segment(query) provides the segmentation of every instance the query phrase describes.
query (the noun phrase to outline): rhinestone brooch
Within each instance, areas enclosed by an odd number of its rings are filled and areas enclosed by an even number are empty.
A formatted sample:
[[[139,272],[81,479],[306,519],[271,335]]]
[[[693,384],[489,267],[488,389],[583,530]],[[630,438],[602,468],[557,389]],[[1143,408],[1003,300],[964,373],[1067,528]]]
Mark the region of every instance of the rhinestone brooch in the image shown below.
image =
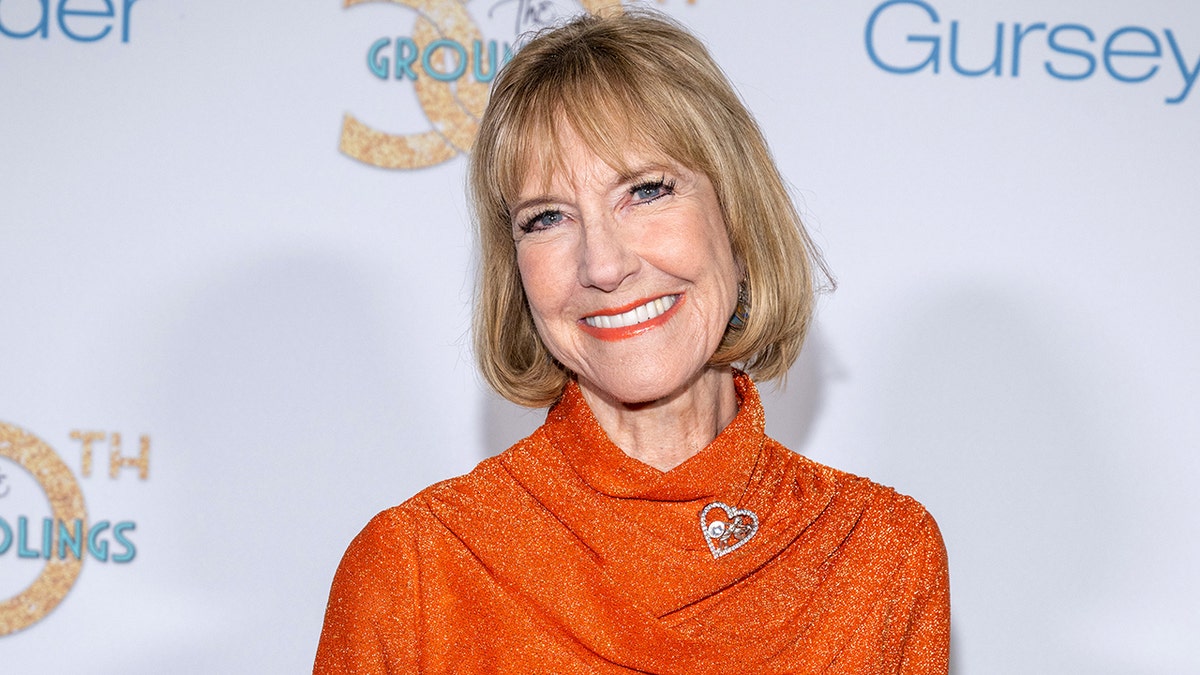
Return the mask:
[[[704,507],[700,514],[700,525],[702,533],[715,559],[732,552],[746,543],[757,533],[759,525],[757,515],[750,510],[735,508],[721,502],[713,502]]]

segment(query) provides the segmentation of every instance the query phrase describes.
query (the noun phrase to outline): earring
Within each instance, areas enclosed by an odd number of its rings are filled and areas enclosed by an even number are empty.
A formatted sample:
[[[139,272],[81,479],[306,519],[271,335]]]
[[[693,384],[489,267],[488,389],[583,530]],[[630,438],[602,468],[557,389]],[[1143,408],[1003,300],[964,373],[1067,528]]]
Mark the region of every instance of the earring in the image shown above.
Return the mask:
[[[748,320],[750,307],[749,291],[746,284],[743,282],[738,284],[738,295],[737,304],[734,313],[729,321],[729,327],[736,329],[743,328]]]

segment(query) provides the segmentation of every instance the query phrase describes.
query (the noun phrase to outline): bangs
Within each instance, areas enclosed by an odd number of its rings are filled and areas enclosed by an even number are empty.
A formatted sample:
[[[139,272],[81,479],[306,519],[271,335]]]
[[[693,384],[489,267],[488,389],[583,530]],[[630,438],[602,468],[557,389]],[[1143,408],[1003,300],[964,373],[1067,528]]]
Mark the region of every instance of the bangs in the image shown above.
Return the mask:
[[[510,121],[491,149],[493,198],[507,210],[517,199],[528,178],[540,176],[544,186],[567,171],[563,161],[565,141],[568,130],[616,172],[627,175],[632,170],[627,161],[631,152],[684,166],[712,178],[713,167],[701,139],[707,136],[691,122],[700,113],[684,91],[663,91],[664,78],[646,72],[654,64],[638,64],[603,53],[583,53],[568,62],[552,63],[554,72],[533,79],[535,86],[512,99],[504,115]],[[656,82],[658,90],[650,91],[642,82]]]

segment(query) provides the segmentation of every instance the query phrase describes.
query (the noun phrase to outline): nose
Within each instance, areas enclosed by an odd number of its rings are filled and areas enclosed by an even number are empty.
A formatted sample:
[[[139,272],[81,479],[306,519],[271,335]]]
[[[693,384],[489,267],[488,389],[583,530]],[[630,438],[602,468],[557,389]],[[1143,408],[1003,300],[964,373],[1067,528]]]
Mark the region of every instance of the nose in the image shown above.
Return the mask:
[[[583,229],[578,272],[581,285],[609,292],[616,290],[629,277],[637,271],[639,262],[638,257],[628,244],[617,222],[611,218],[592,219]]]

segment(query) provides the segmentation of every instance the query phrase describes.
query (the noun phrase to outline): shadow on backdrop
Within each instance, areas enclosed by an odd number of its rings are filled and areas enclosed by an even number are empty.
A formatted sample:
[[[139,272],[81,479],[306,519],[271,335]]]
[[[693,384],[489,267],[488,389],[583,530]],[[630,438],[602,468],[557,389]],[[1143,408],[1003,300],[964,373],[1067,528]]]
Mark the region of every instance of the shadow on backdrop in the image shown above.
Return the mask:
[[[389,445],[402,431],[401,399],[391,345],[396,339],[375,291],[379,286],[351,262],[326,255],[274,256],[234,263],[187,287],[167,289],[159,303],[163,329],[145,347],[153,376],[145,406],[171,435],[160,442],[174,453],[155,464],[157,482],[171,484],[174,495],[145,527],[159,530],[164,547],[152,554],[177,576],[161,589],[174,608],[159,634],[143,642],[156,644],[138,655],[150,673],[176,670],[183,659],[199,671],[220,672],[236,661],[245,669],[269,672],[279,667],[278,654],[264,648],[253,626],[268,620],[280,635],[317,635],[324,596],[342,546],[379,506],[364,503],[356,516],[346,503],[364,499],[367,484],[403,478]],[[307,666],[310,655],[289,653],[298,666]],[[225,654],[212,653],[213,642],[224,645]],[[284,606],[305,607],[307,611],[276,611]],[[398,486],[396,502],[412,492]],[[170,630],[186,623],[188,631]]]
[[[937,518],[947,545],[951,569],[952,602],[956,622],[954,657],[996,666],[988,672],[1129,672],[1111,660],[1122,650],[1145,648],[1099,644],[1084,626],[1135,613],[1115,591],[1138,572],[1137,551],[1122,552],[1120,543],[1135,538],[1122,496],[1130,494],[1119,467],[1131,444],[1111,393],[1120,360],[1106,340],[1068,306],[1057,306],[1053,292],[1030,293],[1020,289],[975,286],[945,289],[897,307],[891,317],[882,317],[875,357],[884,366],[870,376],[870,389],[860,393],[862,437],[869,439],[873,477],[918,497]]]

